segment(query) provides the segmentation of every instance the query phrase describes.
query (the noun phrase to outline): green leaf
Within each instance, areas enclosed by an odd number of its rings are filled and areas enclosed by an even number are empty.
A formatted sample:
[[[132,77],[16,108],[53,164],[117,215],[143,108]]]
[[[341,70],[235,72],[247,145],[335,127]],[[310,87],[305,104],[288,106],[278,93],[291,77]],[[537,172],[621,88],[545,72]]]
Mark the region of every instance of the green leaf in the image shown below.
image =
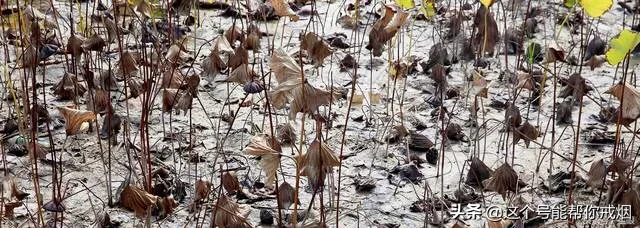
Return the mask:
[[[568,8],[573,8],[577,2],[575,1],[577,0],[564,0],[564,1],[563,5]]]
[[[423,0],[423,3],[421,9],[420,7],[420,11],[426,18],[430,18],[436,15],[436,11],[435,4],[433,1],[434,0]]]
[[[606,53],[606,59],[610,65],[616,65],[620,63],[624,59],[626,55],[634,49],[640,42],[640,33],[626,29],[622,31],[618,35],[611,40],[609,49]]]
[[[402,8],[405,9],[411,9],[415,8],[415,2],[412,0],[395,0],[396,4]]]
[[[579,0],[580,4],[589,16],[597,18],[601,16],[611,8],[613,3],[613,0]]]

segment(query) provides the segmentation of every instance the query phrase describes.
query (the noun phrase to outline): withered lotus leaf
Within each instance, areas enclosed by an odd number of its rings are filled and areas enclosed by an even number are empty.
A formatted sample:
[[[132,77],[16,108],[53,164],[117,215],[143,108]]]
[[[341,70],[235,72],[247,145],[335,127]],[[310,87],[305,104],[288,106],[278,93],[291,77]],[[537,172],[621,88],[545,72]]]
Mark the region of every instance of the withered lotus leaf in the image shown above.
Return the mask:
[[[229,74],[228,78],[218,81],[216,82],[233,82],[238,84],[245,85],[250,82],[253,81],[256,74],[247,64],[243,64],[232,70]]]
[[[283,183],[279,185],[277,194],[280,202],[280,206],[284,209],[288,209],[293,203],[294,201],[299,202],[297,199],[293,199],[295,198],[295,190],[289,183],[285,182],[283,182]]]
[[[153,195],[138,187],[133,185],[129,185],[124,188],[120,194],[120,204],[126,208],[134,211],[137,217],[143,217],[151,209],[155,207],[159,197]]]
[[[301,45],[301,49],[305,50],[312,60],[312,62],[315,66],[319,66],[323,64],[325,58],[331,55],[331,50],[326,42],[316,34],[312,32],[307,32],[302,38]]]
[[[588,173],[587,174],[588,177],[587,184],[593,188],[598,188],[598,189],[603,187],[604,179],[607,174],[607,166],[602,158],[592,163]]]
[[[294,22],[299,20],[299,16],[291,9],[288,3],[284,0],[271,0],[271,3],[275,12],[275,14],[281,17],[288,17]]]
[[[514,144],[517,144],[521,139],[524,140],[525,144],[528,149],[530,142],[530,141],[534,141],[538,138],[540,134],[539,130],[528,122],[525,122],[525,123],[518,127],[516,133],[515,131],[513,136]]]
[[[472,186],[481,186],[483,181],[491,177],[493,172],[484,162],[477,157],[473,157],[471,160],[470,166],[465,183]]]
[[[247,65],[248,63],[248,52],[245,47],[239,46],[234,50],[234,54],[231,55],[228,60],[227,65],[231,70],[233,70],[243,65]]]
[[[369,34],[369,41],[366,47],[367,49],[372,51],[373,55],[377,57],[382,55],[385,43],[391,40],[408,19],[409,13],[401,9],[397,9],[398,13],[396,14],[390,6],[384,5],[385,10],[384,12],[384,16],[377,21],[373,26]]]
[[[322,187],[327,174],[333,172],[333,167],[337,167],[341,165],[339,157],[326,143],[320,141],[323,141],[317,138],[311,143],[307,152],[303,155],[304,165],[301,169],[302,175],[307,176],[314,191],[320,190],[321,186]]]
[[[170,68],[166,70],[163,75],[163,79],[161,88],[180,89],[184,81],[184,75],[177,69],[173,69],[169,67]]]
[[[2,182],[2,198],[10,200],[21,201],[26,198],[30,194],[23,191],[19,188],[17,183],[15,182],[15,178],[12,176],[5,176],[3,181]]]
[[[97,89],[90,93],[88,98],[87,99],[88,102],[87,105],[88,110],[92,111],[96,113],[104,113],[110,111],[108,110],[113,110],[111,104],[109,95],[109,91],[102,89]],[[90,94],[93,94],[93,97],[90,96]]]
[[[226,64],[220,56],[221,54],[217,47],[215,47],[207,57],[201,63],[201,64],[203,71],[202,70],[202,75],[207,78],[208,81],[213,81],[216,75],[217,75],[228,67],[227,66]],[[224,40],[226,39],[221,39]]]
[[[106,45],[106,41],[99,35],[98,34],[94,34],[94,35],[84,41],[83,45],[82,43],[82,47],[84,50],[91,51],[97,51],[99,52],[103,50]]]
[[[74,75],[69,73],[65,73],[59,82],[55,86],[54,94],[60,99],[65,100],[73,100],[76,96],[83,96],[86,91],[87,91],[86,87],[82,84],[78,82],[77,77]]]
[[[476,32],[473,36],[473,45],[476,50],[476,53],[481,53],[482,57],[486,53],[493,53],[495,47],[499,38],[498,26],[493,16],[486,7],[482,6],[478,8],[478,9],[474,17],[474,21],[473,25]]]
[[[170,197],[158,197],[158,200],[157,205],[161,210],[160,217],[163,218],[173,213],[175,209],[178,205],[173,197],[169,196]]]
[[[199,201],[208,199],[209,195],[211,191],[212,183],[208,181],[202,180],[197,180],[195,186],[195,194],[194,201]]]
[[[493,176],[489,179],[483,181],[483,184],[487,190],[489,190],[497,192],[503,196],[504,199],[509,191],[516,193],[518,186],[518,175],[509,164],[505,163],[495,170]]]
[[[564,98],[572,95],[574,99],[579,99],[592,89],[589,85],[586,84],[586,79],[579,74],[575,73],[566,78],[560,78],[560,83],[566,86],[558,95],[558,97]]]
[[[275,181],[275,176],[280,165],[280,152],[272,148],[271,144],[267,140],[264,136],[254,136],[251,140],[250,144],[245,148],[247,154],[261,157],[260,161],[260,165],[265,172],[266,176],[266,180],[265,185],[272,186]]]
[[[296,60],[285,52],[283,49],[276,49],[271,56],[269,63],[271,70],[274,74],[278,83],[282,83],[290,79],[298,78],[302,77],[302,70],[300,66]]]
[[[522,119],[520,111],[518,107],[513,104],[509,102],[509,103],[505,111],[505,118],[508,122],[510,124],[509,129],[518,127],[521,125]]]
[[[218,198],[218,202],[216,204],[218,208],[216,213],[215,220],[215,225],[219,227],[230,227],[245,228],[252,227],[248,225],[245,215],[242,215],[241,207],[237,203],[232,201],[230,198],[225,195],[223,195]]]
[[[611,94],[618,99],[622,101],[621,123],[624,124],[629,124],[637,120],[640,116],[640,93],[633,87],[626,83],[618,83],[612,87],[606,92]],[[618,116],[614,116],[614,120],[618,120]]]
[[[224,32],[224,35],[230,45],[230,46],[235,47],[235,45],[234,45],[236,41],[243,43],[244,41],[244,33],[240,29],[235,26],[232,26]]]
[[[131,52],[127,51],[124,51],[120,57],[120,61],[118,62],[119,66],[119,73],[123,75],[122,76],[126,78],[130,76],[134,75],[138,72],[139,68],[138,67],[134,56]]]
[[[279,124],[276,128],[276,134],[281,144],[286,145],[290,144],[295,142],[296,138],[296,134],[293,127],[290,123],[286,123],[282,124]]]
[[[162,108],[163,112],[169,112],[172,110],[180,111],[181,110],[185,112],[185,115],[188,110],[192,108],[193,96],[188,92],[182,90],[174,89],[163,89]]]
[[[230,194],[234,194],[237,192],[242,191],[240,184],[235,173],[236,172],[225,172],[222,176],[222,183],[225,190]]]
[[[75,135],[87,129],[89,127],[85,123],[96,120],[96,115],[94,112],[86,110],[80,110],[62,106],[58,106],[57,109],[63,116],[65,120],[65,129],[67,135]]]
[[[303,83],[303,84],[294,88],[291,92],[292,96],[291,107],[289,117],[292,120],[294,120],[298,112],[312,114],[322,105],[327,105],[333,101],[337,100],[340,96],[338,94],[333,92],[320,89],[314,87],[308,83]]]
[[[77,34],[73,34],[68,38],[68,42],[66,48],[68,53],[75,57],[78,57],[85,52],[84,51],[83,45],[85,42],[85,38]]]

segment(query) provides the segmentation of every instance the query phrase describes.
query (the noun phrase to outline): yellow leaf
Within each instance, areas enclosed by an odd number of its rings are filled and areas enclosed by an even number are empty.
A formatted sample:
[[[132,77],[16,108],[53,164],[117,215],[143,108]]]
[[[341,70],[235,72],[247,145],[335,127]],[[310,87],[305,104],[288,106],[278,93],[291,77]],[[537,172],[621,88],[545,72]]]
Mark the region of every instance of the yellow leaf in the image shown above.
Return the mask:
[[[86,22],[84,17],[82,16],[80,16],[78,24],[76,30],[76,32],[80,33],[84,33],[84,32],[86,28]]]
[[[210,0],[208,1],[210,5],[211,4],[212,4],[216,1],[214,0]]]
[[[602,15],[612,7],[613,1],[614,0],[579,0],[580,4],[584,9],[589,16],[594,17],[596,18],[601,16]]]
[[[426,18],[430,18],[436,15],[436,11],[435,4],[433,1],[434,0],[423,0],[423,3],[421,9],[420,7],[420,11]]]
[[[395,0],[396,4],[402,8],[405,9],[411,9],[415,8],[415,2],[412,0]]]
[[[616,65],[620,63],[630,51],[632,51],[640,42],[640,33],[625,29],[618,35],[611,40],[609,49],[606,53],[606,58],[609,64]]]
[[[487,8],[491,7],[494,2],[494,0],[480,0],[481,3]]]

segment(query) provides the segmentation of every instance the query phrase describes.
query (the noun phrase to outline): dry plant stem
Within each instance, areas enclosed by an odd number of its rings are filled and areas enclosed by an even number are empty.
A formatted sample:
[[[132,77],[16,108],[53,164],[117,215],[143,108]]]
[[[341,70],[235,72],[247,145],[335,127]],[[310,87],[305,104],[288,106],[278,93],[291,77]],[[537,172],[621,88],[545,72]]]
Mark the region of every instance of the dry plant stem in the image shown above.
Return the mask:
[[[29,94],[27,90],[27,84],[29,80],[29,74],[32,78],[31,98],[33,99],[33,107],[37,104],[36,79],[36,71],[37,63],[29,69],[24,68],[23,71],[23,82],[22,80],[24,99],[24,107],[32,107],[29,101]],[[34,153],[28,153],[31,161],[31,171],[34,187],[36,194],[38,213],[37,211],[38,219],[37,224],[44,225],[44,222],[41,207],[42,207],[41,202],[38,170],[37,157]],[[29,143],[35,152],[37,136],[37,122],[38,118],[36,108],[31,108],[29,116],[31,117],[30,124],[30,138]],[[23,20],[21,12],[18,16],[18,24],[20,35],[20,37],[24,37],[26,32],[22,30],[23,24]],[[21,8],[19,0],[17,3],[19,10]],[[35,62],[38,60],[34,59],[35,60],[26,60],[30,62]],[[25,132],[21,132],[21,135],[26,135]],[[22,48],[22,53],[24,53],[24,45]],[[35,45],[34,43],[29,45]],[[33,58],[37,58],[35,55]]]

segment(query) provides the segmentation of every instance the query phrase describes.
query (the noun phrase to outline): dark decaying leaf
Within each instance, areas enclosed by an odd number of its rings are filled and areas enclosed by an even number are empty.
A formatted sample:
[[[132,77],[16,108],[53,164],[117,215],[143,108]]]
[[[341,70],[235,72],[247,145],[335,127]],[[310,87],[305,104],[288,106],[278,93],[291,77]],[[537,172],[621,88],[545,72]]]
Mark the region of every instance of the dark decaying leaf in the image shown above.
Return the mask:
[[[486,53],[493,53],[495,47],[499,38],[499,34],[497,24],[492,14],[486,7],[482,6],[478,8],[478,9],[474,17],[473,24],[476,32],[473,36],[473,46],[477,53],[481,53],[482,57]]]
[[[208,199],[211,192],[212,183],[208,181],[202,180],[197,180],[195,184],[195,191],[194,202],[197,202],[202,201]]]
[[[468,171],[465,183],[472,186],[481,186],[483,181],[491,177],[493,172],[484,162],[477,157],[473,157],[471,160],[469,171]]]
[[[429,57],[428,61],[424,62],[421,62],[420,64],[422,68],[424,73],[429,73],[433,67],[439,64],[440,65],[449,65],[450,63],[450,57],[446,48],[443,43],[436,43],[430,48],[429,53]]]
[[[358,67],[358,64],[356,60],[352,55],[348,54],[340,61],[340,65],[341,69],[345,69],[356,68]]]
[[[74,100],[77,96],[82,97],[87,90],[85,86],[81,83],[79,83],[77,77],[74,75],[69,73],[65,73],[59,82],[55,86],[54,94],[60,99],[65,100]]]
[[[369,34],[369,41],[366,47],[368,50],[372,51],[373,56],[381,56],[384,49],[384,45],[393,38],[398,31],[405,23],[409,15],[409,13],[401,9],[397,9],[397,15],[390,6],[384,5],[385,10],[383,17],[378,20],[373,26]]]
[[[286,182],[284,182],[278,187],[278,191],[277,193],[279,197],[280,205],[283,209],[287,209],[295,202],[293,201],[300,202],[296,199],[294,199],[295,191],[295,190],[291,185]]]
[[[409,145],[409,149],[421,152],[427,152],[430,148],[434,146],[434,143],[427,137],[421,134],[415,132],[411,132],[409,135],[409,139],[408,143]]]
[[[42,208],[50,212],[64,212],[66,209],[66,207],[58,200],[53,199],[43,204]]]
[[[386,137],[386,142],[389,143],[396,143],[398,142],[406,136],[409,135],[409,131],[402,125],[397,125],[390,129],[388,134]]]
[[[446,134],[448,139],[456,141],[465,141],[466,137],[467,136],[463,133],[462,128],[459,124],[450,122],[447,127],[446,130]]]
[[[557,109],[555,115],[555,119],[557,123],[564,124],[569,124],[573,123],[572,116],[572,111],[574,104],[574,102],[572,97],[567,97],[562,103],[558,104]]]
[[[240,184],[235,173],[236,172],[225,172],[222,176],[222,183],[225,190],[230,194],[234,194],[238,192],[242,191]]]
[[[282,124],[279,124],[276,128],[276,134],[281,144],[286,145],[288,145],[296,142],[296,135],[295,131],[293,127],[290,123],[286,123]]]
[[[587,174],[588,177],[587,184],[593,188],[603,188],[604,179],[607,174],[607,171],[609,164],[605,163],[604,159],[600,159],[592,163],[588,173]]]
[[[558,95],[558,97],[564,98],[572,95],[574,99],[579,99],[583,96],[588,92],[594,89],[586,84],[586,79],[579,74],[575,73],[567,78],[560,78],[560,83],[566,87]]]
[[[93,94],[93,98],[89,96],[87,100],[88,100],[87,106],[88,110],[93,111],[93,112],[102,114],[104,113],[113,111],[113,108],[111,104],[109,95],[109,91],[102,89],[97,89],[90,93],[88,94]]]
[[[513,169],[509,164],[505,163],[495,170],[493,176],[489,179],[483,181],[483,184],[487,190],[493,191],[497,192],[503,196],[505,199],[509,191],[516,193],[518,188],[518,182],[519,182],[517,173]]]
[[[602,40],[599,35],[595,34],[593,38],[588,44],[586,48],[583,60],[584,61],[590,60],[592,57],[600,55],[604,55],[606,51],[606,45],[607,47],[606,41]]]
[[[106,43],[104,39],[99,35],[98,34],[94,34],[94,35],[87,39],[85,41],[82,46],[83,49],[89,51],[97,51],[99,52],[103,50],[106,45]]]
[[[505,118],[510,125],[509,129],[518,127],[521,125],[522,119],[519,108],[511,103],[510,101],[505,110]]]
[[[517,144],[521,139],[524,140],[526,147],[528,148],[530,144],[530,141],[536,141],[540,134],[539,130],[528,122],[525,122],[525,123],[518,127],[516,132],[514,132],[513,137],[514,144]]]
[[[182,90],[174,89],[163,89],[162,104],[162,108],[163,112],[169,112],[172,110],[176,110],[179,114],[180,109],[186,113],[192,107],[193,97],[190,93]]]
[[[244,85],[243,89],[246,93],[251,94],[261,93],[264,89],[264,86],[260,83],[254,80],[248,82]]]

